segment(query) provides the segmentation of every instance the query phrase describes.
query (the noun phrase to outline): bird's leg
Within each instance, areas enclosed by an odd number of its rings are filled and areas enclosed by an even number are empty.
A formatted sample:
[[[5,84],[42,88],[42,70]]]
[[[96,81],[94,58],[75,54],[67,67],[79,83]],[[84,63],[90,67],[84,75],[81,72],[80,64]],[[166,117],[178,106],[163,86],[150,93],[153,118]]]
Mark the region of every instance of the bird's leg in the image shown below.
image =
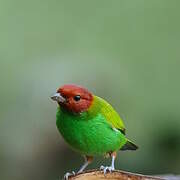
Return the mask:
[[[85,156],[85,162],[84,163],[81,167],[77,173],[79,173],[83,172],[84,169],[92,162],[93,158],[94,157],[89,156]],[[72,173],[67,172],[64,176],[64,179],[67,180],[68,180],[69,176],[75,175],[76,174],[73,170]]]
[[[111,152],[113,153],[109,153],[112,158],[111,166],[105,166],[107,167],[101,166],[100,169],[101,171],[102,169],[105,175],[107,173],[107,171],[112,172],[114,170],[115,170],[114,164],[116,156],[116,152]]]
[[[83,172],[84,169],[92,162],[93,158],[92,156],[85,156],[85,161],[83,165],[81,167],[78,172],[79,173]]]
[[[114,165],[116,156],[117,155],[116,152],[114,152],[111,154],[112,160],[111,164],[112,170],[116,170],[115,169]]]

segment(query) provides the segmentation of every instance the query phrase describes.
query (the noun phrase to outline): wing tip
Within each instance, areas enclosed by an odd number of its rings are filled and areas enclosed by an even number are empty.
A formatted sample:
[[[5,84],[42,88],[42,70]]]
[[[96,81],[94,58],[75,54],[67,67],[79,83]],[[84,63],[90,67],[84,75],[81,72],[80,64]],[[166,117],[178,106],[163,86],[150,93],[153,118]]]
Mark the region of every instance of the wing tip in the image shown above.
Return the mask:
[[[132,142],[128,140],[127,140],[126,144],[122,147],[121,148],[120,150],[137,150],[139,147]]]

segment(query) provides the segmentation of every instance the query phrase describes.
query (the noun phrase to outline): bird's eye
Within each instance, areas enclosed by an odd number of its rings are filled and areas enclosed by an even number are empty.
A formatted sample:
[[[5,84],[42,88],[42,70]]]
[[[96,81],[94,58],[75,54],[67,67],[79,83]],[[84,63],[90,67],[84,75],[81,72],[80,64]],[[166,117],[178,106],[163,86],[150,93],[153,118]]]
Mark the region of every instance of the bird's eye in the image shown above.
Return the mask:
[[[74,95],[74,100],[77,101],[79,101],[81,99],[80,95],[76,95],[75,97]]]

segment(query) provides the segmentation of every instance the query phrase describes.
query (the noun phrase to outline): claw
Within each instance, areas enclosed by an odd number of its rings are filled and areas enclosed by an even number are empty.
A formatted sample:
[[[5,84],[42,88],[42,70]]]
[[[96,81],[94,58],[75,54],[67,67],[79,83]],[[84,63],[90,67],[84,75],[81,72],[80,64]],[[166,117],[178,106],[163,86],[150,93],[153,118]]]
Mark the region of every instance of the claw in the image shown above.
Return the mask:
[[[75,175],[75,172],[73,170],[72,173],[67,172],[64,176],[64,179],[67,180],[68,180],[69,176]]]
[[[101,165],[100,170],[103,170],[104,174],[105,175],[109,170],[110,174],[114,169],[115,171],[114,165],[114,161],[116,156],[116,152],[113,152],[112,154],[111,152],[112,160],[111,166],[105,166],[107,167],[102,166]]]
[[[107,167],[102,166],[101,165],[100,170],[103,170],[104,174],[104,176],[107,172],[111,172],[110,173],[115,169],[111,166],[105,166]]]
[[[101,167],[100,165],[100,170],[104,170],[105,167],[102,165]]]

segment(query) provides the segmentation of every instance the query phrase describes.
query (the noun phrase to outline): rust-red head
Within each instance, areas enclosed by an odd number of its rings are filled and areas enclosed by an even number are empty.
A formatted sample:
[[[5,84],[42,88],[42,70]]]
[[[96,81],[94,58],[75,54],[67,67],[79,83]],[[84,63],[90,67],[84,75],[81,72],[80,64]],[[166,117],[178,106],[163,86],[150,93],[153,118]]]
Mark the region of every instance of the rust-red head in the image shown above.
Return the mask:
[[[68,111],[74,113],[79,113],[87,111],[91,105],[93,101],[93,97],[92,93],[91,93],[85,88],[80,86],[69,84],[65,85],[64,85],[58,89],[56,93],[51,97],[54,101],[57,101],[59,105]]]

